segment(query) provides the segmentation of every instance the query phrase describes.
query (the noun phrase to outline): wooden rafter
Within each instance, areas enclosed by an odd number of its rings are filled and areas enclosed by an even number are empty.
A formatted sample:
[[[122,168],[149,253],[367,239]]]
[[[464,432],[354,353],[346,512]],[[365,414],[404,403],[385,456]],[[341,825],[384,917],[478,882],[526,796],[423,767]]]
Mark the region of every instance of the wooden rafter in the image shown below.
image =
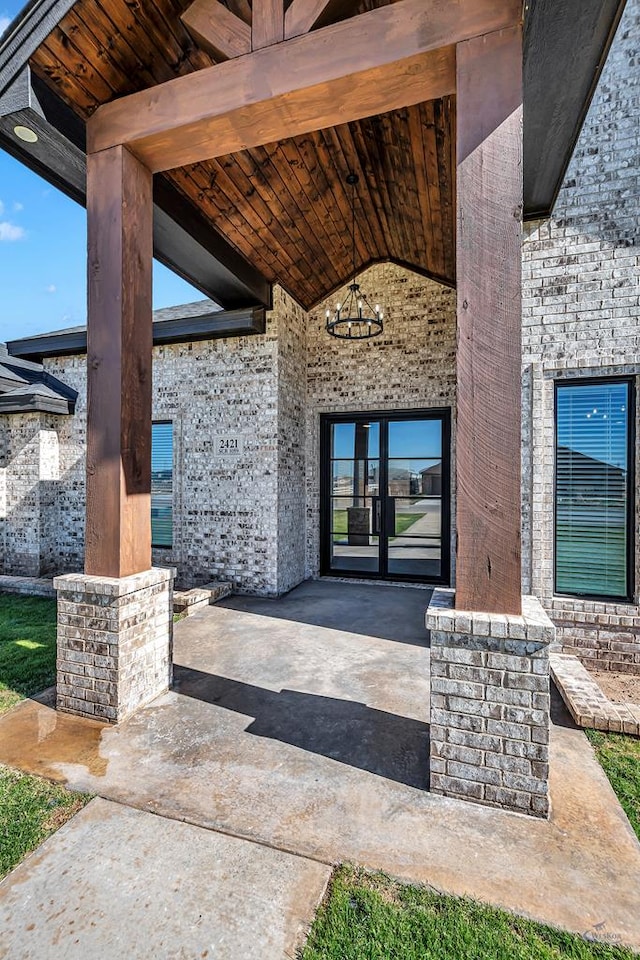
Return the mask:
[[[251,49],[251,26],[217,0],[195,0],[181,16],[182,21],[201,46],[217,58],[230,59],[249,53]]]
[[[279,43],[284,39],[284,11],[283,0],[253,0],[252,9],[252,47],[254,51]]]
[[[94,152],[124,143],[154,172],[188,164],[447,95],[455,90],[455,66],[452,44],[521,22],[521,0],[452,0],[444,6],[439,0],[403,0],[393,5],[380,8],[222,64],[217,65],[101,106],[87,124],[89,151]]]
[[[330,4],[331,0],[293,0],[285,14],[284,25],[284,35],[286,39],[302,35],[310,31],[318,21]]]

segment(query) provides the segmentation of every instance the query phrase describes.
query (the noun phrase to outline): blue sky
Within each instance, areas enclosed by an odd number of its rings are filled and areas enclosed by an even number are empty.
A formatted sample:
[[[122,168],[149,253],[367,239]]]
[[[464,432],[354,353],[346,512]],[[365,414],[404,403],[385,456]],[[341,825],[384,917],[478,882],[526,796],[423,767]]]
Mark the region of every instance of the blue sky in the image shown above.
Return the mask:
[[[0,149],[0,342],[86,322],[86,211]],[[158,263],[154,263],[154,307],[158,308],[201,299],[203,295]],[[0,35],[22,6],[20,0],[0,0]]]

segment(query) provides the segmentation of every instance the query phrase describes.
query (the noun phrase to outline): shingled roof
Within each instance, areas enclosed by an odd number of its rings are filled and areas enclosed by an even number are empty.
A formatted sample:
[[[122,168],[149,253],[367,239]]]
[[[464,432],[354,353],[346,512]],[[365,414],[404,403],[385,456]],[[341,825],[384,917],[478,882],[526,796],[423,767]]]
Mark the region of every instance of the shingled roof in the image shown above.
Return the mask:
[[[35,412],[42,412],[65,415],[74,414],[77,393],[61,381],[47,373],[40,364],[16,358],[10,356],[5,345],[0,343],[0,414]]]

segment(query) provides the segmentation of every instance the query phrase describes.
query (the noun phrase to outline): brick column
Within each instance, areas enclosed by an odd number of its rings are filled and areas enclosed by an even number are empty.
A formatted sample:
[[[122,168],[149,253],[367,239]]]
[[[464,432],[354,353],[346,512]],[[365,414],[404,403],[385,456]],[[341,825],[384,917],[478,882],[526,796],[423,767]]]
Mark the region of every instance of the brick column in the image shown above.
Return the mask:
[[[119,723],[141,706],[167,690],[172,680],[173,596],[174,569],[155,568],[122,579],[74,574],[54,578],[58,598],[57,708],[65,712]]]
[[[454,590],[435,589],[426,617],[426,624],[431,633],[430,791],[540,817],[549,815],[548,775],[550,711],[549,646],[555,638],[555,628],[536,597],[522,597],[522,616],[454,610]]]

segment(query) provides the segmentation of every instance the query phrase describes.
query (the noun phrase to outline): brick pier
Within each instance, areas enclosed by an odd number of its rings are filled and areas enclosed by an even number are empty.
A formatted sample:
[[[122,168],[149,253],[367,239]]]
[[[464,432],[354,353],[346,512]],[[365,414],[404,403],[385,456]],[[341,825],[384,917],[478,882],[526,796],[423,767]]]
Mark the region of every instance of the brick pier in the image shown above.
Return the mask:
[[[536,597],[524,597],[522,617],[454,610],[454,590],[437,589],[426,614],[426,624],[431,633],[430,791],[540,817],[549,815],[548,793],[550,704],[549,647],[555,636],[555,629]]]

